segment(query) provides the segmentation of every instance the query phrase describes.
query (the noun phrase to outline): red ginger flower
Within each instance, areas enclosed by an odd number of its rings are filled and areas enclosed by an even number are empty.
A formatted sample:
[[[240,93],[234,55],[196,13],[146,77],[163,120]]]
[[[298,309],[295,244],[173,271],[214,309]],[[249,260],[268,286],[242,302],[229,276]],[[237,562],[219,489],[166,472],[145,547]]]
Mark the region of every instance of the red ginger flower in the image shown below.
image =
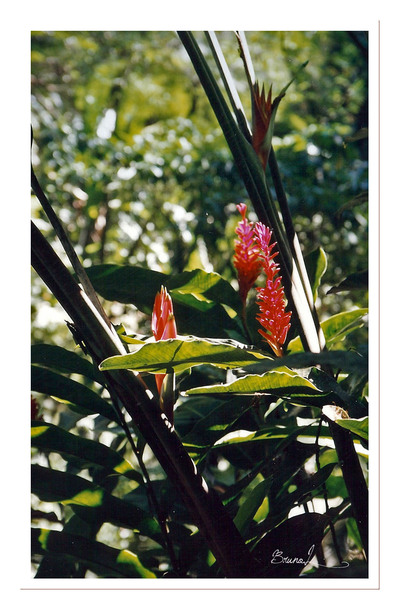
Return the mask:
[[[238,273],[239,294],[244,306],[245,305],[248,293],[260,274],[262,268],[262,264],[259,258],[259,248],[255,242],[254,227],[253,223],[248,221],[246,217],[247,207],[243,202],[236,206],[242,217],[235,231],[240,240],[235,240],[235,253],[233,261]]]
[[[261,312],[256,317],[263,328],[258,331],[262,336],[266,340],[277,356],[283,356],[283,348],[290,326],[291,312],[285,312],[285,299],[284,290],[281,282],[281,278],[278,274],[280,268],[274,260],[279,252],[271,253],[277,243],[271,243],[272,231],[261,222],[257,222],[255,229],[255,240],[258,245],[262,263],[262,266],[266,276],[266,282],[264,287],[257,288],[258,294],[258,298],[257,303]]]
[[[155,340],[157,341],[177,338],[177,332],[173,308],[172,300],[166,288],[162,286],[160,292],[156,294],[152,316],[152,330]],[[157,387],[160,394],[165,374],[155,374]]]
[[[243,203],[236,206],[242,217],[236,229],[239,240],[235,240],[235,246],[234,265],[238,272],[239,292],[244,308],[246,303],[248,293],[263,269],[266,276],[265,287],[257,288],[258,294],[257,302],[260,312],[256,317],[263,328],[258,330],[262,337],[266,340],[277,356],[283,356],[283,348],[290,326],[291,312],[285,312],[285,298],[284,291],[279,274],[279,267],[275,261],[278,252],[272,252],[277,242],[271,243],[272,233],[269,228],[259,221],[256,225],[246,219],[247,206]]]

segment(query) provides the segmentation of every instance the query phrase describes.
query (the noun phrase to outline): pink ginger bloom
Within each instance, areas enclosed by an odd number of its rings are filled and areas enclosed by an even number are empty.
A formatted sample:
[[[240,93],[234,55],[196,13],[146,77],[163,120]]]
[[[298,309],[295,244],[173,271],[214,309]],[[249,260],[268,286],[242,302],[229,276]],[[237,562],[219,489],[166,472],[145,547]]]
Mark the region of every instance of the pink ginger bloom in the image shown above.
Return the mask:
[[[277,243],[271,243],[272,231],[262,223],[258,222],[254,230],[255,236],[255,240],[259,247],[259,253],[261,258],[262,266],[266,276],[266,282],[263,287],[257,288],[258,294],[258,298],[257,302],[260,312],[256,317],[263,328],[258,331],[261,335],[268,343],[278,357],[283,355],[283,348],[290,326],[291,312],[285,312],[286,305],[284,291],[279,274],[279,267],[274,259],[279,252],[271,253]]]
[[[166,288],[162,286],[160,292],[156,294],[152,316],[152,330],[155,340],[157,341],[177,338],[177,332],[173,308],[172,300]],[[155,374],[156,382],[159,393],[161,393],[161,389],[165,374]]]
[[[246,217],[247,207],[243,202],[236,206],[242,217],[235,231],[239,238],[238,240],[235,240],[235,253],[233,261],[238,273],[239,294],[244,306],[246,302],[248,293],[260,274],[262,268],[262,264],[259,258],[259,246],[255,243],[254,227],[253,223],[248,221]]]

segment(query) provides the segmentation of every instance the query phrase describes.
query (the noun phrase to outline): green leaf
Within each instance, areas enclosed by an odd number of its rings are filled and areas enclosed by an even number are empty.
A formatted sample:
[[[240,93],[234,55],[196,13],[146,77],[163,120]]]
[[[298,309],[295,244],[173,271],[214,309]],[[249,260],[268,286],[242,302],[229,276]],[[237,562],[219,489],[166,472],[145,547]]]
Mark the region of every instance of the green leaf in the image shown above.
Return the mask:
[[[307,254],[305,261],[308,272],[313,296],[314,302],[316,301],[318,293],[318,289],[320,285],[322,276],[324,275],[327,269],[327,257],[325,251],[320,247]]]
[[[151,313],[156,295],[163,284],[171,294],[175,295],[175,301],[187,303],[183,295],[191,295],[200,303],[224,303],[236,311],[240,311],[241,304],[238,294],[229,283],[216,273],[208,273],[201,269],[185,272],[172,276],[135,266],[111,264],[93,265],[88,270],[88,274],[95,288],[102,296],[108,300],[134,304],[146,313]],[[198,304],[194,307],[203,308]]]
[[[165,373],[173,371],[179,373],[192,367],[204,364],[211,364],[222,369],[230,369],[245,366],[261,360],[271,360],[269,357],[258,351],[246,349],[245,345],[232,341],[221,341],[209,339],[202,339],[195,337],[189,337],[184,339],[172,339],[145,344],[130,354],[108,358],[100,364],[100,370],[125,369],[131,369],[136,371],[152,373]]]
[[[77,514],[83,514],[85,519],[94,518],[100,514],[103,521],[112,523],[118,526],[132,529],[159,542],[160,538],[160,526],[148,513],[129,502],[116,497],[109,493],[102,487],[80,477],[69,473],[43,467],[34,464],[31,469],[32,492],[45,502],[59,502],[65,505],[70,505]]]
[[[242,377],[231,383],[200,387],[191,389],[186,391],[186,395],[205,394],[218,394],[223,393],[246,394],[252,395],[257,392],[268,393],[279,396],[302,396],[306,395],[319,394],[320,390],[309,380],[287,369],[284,371],[278,371],[268,372],[263,375],[249,375]]]
[[[224,304],[232,308],[237,313],[241,311],[242,304],[237,291],[235,291],[231,285],[218,274],[213,272],[206,272],[200,269],[182,273],[175,276],[171,276],[166,282],[166,286],[175,300],[185,302],[184,295],[192,295],[198,302],[210,302]]]
[[[156,294],[165,283],[167,276],[164,274],[151,270],[127,265],[103,264],[101,265],[93,265],[86,270],[89,278],[97,292],[104,298],[110,301],[117,301],[123,303],[135,304],[141,311],[150,314],[152,310]]]
[[[75,406],[81,412],[85,414],[99,414],[113,421],[119,422],[112,406],[95,392],[91,390],[84,385],[48,369],[33,365],[31,368],[31,387],[32,391],[38,392],[49,395]]]
[[[73,352],[55,345],[39,344],[31,346],[31,363],[36,364],[65,373],[78,373],[92,380],[100,383],[104,383],[102,377],[92,363]]]
[[[151,315],[156,294],[162,286],[166,287],[172,296],[178,331],[182,333],[196,333],[215,336],[220,336],[223,329],[238,329],[237,324],[225,309],[224,305],[238,314],[241,307],[239,296],[229,283],[216,273],[208,273],[200,269],[182,273],[173,276],[134,266],[109,264],[91,266],[88,270],[88,275],[96,291],[107,300],[133,304],[137,308],[147,314]]]
[[[234,519],[234,523],[242,535],[243,534],[263,502],[270,486],[270,482],[266,480],[263,480],[252,489],[250,494],[240,506],[238,511]]]
[[[230,397],[229,400],[223,399],[214,400],[208,396],[207,399],[201,399],[206,405],[197,416],[196,423],[188,433],[182,437],[183,442],[199,446],[208,447],[212,445],[227,433],[240,428],[240,424],[243,420],[243,416],[252,408],[252,403],[250,399],[245,400],[241,397]],[[192,397],[187,403],[190,406],[192,402],[200,400]],[[208,410],[210,403],[212,408]]]
[[[352,331],[363,326],[363,318],[368,312],[368,308],[360,308],[347,312],[343,312],[332,316],[321,323],[321,327],[324,333],[326,340],[327,346],[345,338]]]
[[[143,566],[137,555],[126,549],[121,551],[85,537],[52,530],[32,528],[32,551],[40,556],[49,553],[53,553],[60,556],[65,555],[71,556],[76,560],[83,563],[94,572],[103,577],[111,577],[115,576],[127,578],[156,578],[155,573]]]
[[[72,456],[78,459],[82,462],[82,468],[89,464],[94,464],[141,483],[143,482],[142,476],[134,470],[133,466],[118,453],[99,442],[81,437],[66,431],[57,426],[39,421],[32,422],[31,433],[31,445],[43,451],[48,451],[57,452],[65,457]]]
[[[352,331],[363,326],[363,318],[368,312],[368,308],[358,308],[348,312],[343,312],[334,315],[320,323],[325,336],[327,347],[340,340],[342,340]],[[289,352],[298,352],[304,350],[299,336],[290,341],[287,347]]]
[[[361,419],[351,419],[353,418],[345,419],[337,419],[336,422],[340,426],[349,430],[358,436],[368,441],[368,417],[365,417]]]

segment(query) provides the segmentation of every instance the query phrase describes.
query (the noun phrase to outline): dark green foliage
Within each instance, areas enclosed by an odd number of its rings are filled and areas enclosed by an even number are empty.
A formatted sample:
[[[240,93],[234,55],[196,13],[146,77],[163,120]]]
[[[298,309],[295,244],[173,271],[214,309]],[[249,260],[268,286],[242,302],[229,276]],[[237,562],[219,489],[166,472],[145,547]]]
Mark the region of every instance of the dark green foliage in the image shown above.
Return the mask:
[[[308,61],[279,106],[273,143],[293,222],[303,249],[314,303],[321,318],[327,349],[317,352],[306,349],[302,316],[294,317],[285,355],[277,360],[258,334],[253,293],[244,323],[232,260],[238,202],[266,194],[265,212],[273,211],[275,192],[269,168],[265,176],[249,143],[228,112],[213,116],[211,92],[197,81],[205,65],[211,69],[208,83],[213,91],[217,71],[201,33],[194,36],[205,55],[192,65],[177,35],[171,32],[125,32],[33,32],[32,39],[34,170],[54,210],[60,218],[121,341],[121,356],[100,358],[76,320],[52,328],[38,321],[33,322],[32,391],[39,407],[32,425],[32,557],[36,578],[223,578],[239,565],[244,567],[239,577],[272,578],[366,577],[365,494],[368,463],[368,374],[366,317],[367,313],[367,151],[363,128],[367,127],[366,40],[360,32],[252,32],[247,36],[258,77],[277,94],[292,78],[295,68]],[[159,405],[154,373],[176,373],[174,429],[178,440],[155,448],[151,431],[158,423],[146,409],[149,391],[118,393],[111,373],[133,367]],[[178,338],[154,344],[150,324],[155,295],[165,285],[173,301]],[[233,33],[217,34],[234,78],[241,84],[245,79]],[[193,478],[180,482],[167,455],[172,446],[181,452],[174,459],[193,459]],[[235,532],[235,558],[213,538],[213,527],[220,535],[228,521]],[[54,305],[54,297],[33,278],[33,312],[40,315],[45,301]],[[50,244],[55,234],[35,199],[33,219]],[[292,266],[286,232],[275,211],[283,265]],[[209,502],[196,511],[198,476],[203,478]],[[250,95],[242,88],[244,111],[250,112]],[[323,565],[329,553],[335,564]]]

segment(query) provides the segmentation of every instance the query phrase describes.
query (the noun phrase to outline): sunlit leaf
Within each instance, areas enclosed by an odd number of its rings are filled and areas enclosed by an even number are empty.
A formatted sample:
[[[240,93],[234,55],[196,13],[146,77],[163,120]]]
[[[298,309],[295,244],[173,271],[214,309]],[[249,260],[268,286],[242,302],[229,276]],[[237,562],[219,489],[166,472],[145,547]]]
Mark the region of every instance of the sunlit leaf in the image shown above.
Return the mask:
[[[354,419],[350,418],[346,419],[337,419],[336,422],[340,426],[349,430],[358,436],[368,441],[368,432],[369,422],[368,424],[369,418],[365,417],[361,419]]]
[[[173,339],[146,344],[139,347],[136,351],[126,355],[110,357],[101,363],[100,370],[124,369],[130,369],[142,372],[154,373],[166,373],[172,370],[179,373],[192,367],[204,364],[211,364],[222,369],[230,369],[248,365],[261,360],[270,360],[269,357],[258,351],[247,349],[244,345],[231,341],[222,341],[192,337],[188,337],[184,339]]]
[[[246,394],[252,395],[256,392],[265,392],[280,396],[301,396],[306,395],[319,394],[320,390],[309,380],[289,370],[268,372],[263,375],[249,375],[242,377],[231,383],[194,388],[186,391],[186,395],[203,394],[218,394],[223,393]]]
[[[229,283],[216,273],[208,273],[200,269],[186,272],[172,276],[140,267],[125,265],[104,264],[93,266],[87,269],[88,275],[96,291],[107,300],[132,304],[140,310],[149,315],[152,311],[155,297],[161,286],[165,286],[171,295],[173,302],[178,332],[185,333],[192,333],[194,327],[200,335],[220,337],[225,329],[240,330],[237,323],[227,311],[226,306],[234,313],[239,311],[241,306],[239,296]]]

